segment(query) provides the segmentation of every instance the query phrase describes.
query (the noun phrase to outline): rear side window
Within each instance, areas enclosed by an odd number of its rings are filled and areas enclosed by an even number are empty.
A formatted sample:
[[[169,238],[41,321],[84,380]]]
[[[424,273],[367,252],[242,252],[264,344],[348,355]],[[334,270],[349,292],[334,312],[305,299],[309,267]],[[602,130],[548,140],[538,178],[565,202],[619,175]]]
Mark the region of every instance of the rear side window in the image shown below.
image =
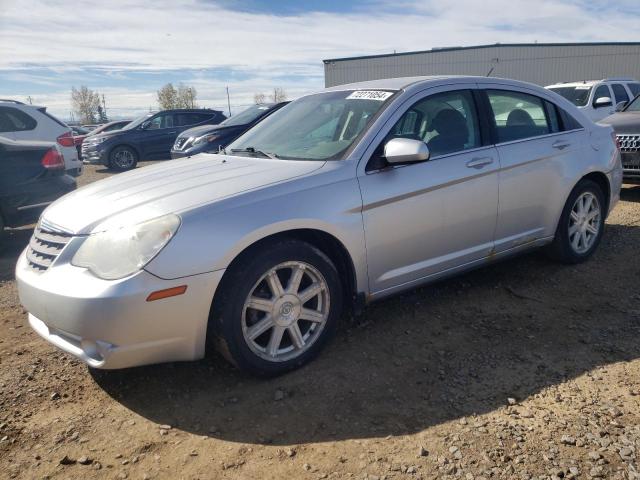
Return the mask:
[[[617,104],[621,102],[628,102],[629,98],[627,93],[623,85],[621,84],[612,84],[612,88],[614,93],[615,99],[615,103]]]
[[[68,129],[70,127],[53,115],[49,113],[46,111],[46,107],[42,107],[44,108],[39,108],[38,111],[59,125],[63,127]]]
[[[552,132],[545,110],[542,98],[520,92],[497,90],[488,90],[487,93],[493,114],[499,143],[534,137],[547,134]]]
[[[190,113],[180,113],[176,115],[176,126],[186,126],[198,124],[211,118],[211,115],[206,114]]]
[[[0,107],[0,132],[7,132],[26,131],[35,129],[37,125],[37,121],[27,114],[17,109],[9,107]]]
[[[628,83],[627,86],[631,92],[634,98],[635,97],[639,94],[640,94],[640,83]]]
[[[562,126],[562,131],[568,131],[580,129],[584,128],[582,124],[581,124],[570,114],[561,108],[556,107]]]
[[[599,85],[595,91],[593,98],[592,105],[596,106],[595,105],[596,101],[600,98],[607,97],[611,98],[611,94],[608,86],[606,85]]]

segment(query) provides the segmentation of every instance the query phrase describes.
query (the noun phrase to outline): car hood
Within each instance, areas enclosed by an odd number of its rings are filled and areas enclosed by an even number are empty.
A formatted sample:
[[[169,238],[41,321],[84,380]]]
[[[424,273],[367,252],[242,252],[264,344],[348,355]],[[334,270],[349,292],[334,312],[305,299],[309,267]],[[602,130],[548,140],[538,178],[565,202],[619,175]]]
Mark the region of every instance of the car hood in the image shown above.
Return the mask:
[[[137,223],[171,213],[178,213],[200,206],[213,203],[246,192],[308,174],[322,167],[325,162],[305,161],[295,161],[202,154],[187,159],[170,161],[119,174],[81,188],[59,199],[45,210],[42,217],[47,224],[73,234],[86,234]]]
[[[239,129],[244,128],[244,125],[233,126],[215,125],[203,125],[201,126],[194,127],[184,131],[178,136],[183,138],[196,137],[201,136],[205,134],[216,132],[224,133],[226,131],[234,131]]]
[[[611,125],[616,133],[631,133],[640,134],[640,112],[619,112],[605,118],[597,122],[602,124]]]

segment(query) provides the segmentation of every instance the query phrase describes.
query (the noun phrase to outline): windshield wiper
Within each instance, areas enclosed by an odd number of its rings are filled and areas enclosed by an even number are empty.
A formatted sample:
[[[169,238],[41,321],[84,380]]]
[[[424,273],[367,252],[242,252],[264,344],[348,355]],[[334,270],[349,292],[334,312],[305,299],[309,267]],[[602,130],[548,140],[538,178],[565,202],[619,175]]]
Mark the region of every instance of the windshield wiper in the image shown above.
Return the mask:
[[[260,150],[257,150],[253,147],[245,147],[247,148],[235,149],[231,149],[232,154],[233,153],[250,153],[256,155],[261,155],[267,158],[274,159],[280,158],[278,156],[278,155],[271,153],[264,152]]]

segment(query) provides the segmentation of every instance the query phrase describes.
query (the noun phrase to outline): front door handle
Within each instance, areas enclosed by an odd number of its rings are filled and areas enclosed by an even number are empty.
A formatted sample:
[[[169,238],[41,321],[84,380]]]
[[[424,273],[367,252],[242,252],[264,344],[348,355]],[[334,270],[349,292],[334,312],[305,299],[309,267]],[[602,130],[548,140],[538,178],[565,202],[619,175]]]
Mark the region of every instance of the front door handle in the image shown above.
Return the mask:
[[[561,150],[566,148],[570,146],[570,143],[562,140],[555,141],[552,145],[553,148]]]
[[[493,163],[493,158],[489,157],[477,157],[479,158],[474,158],[466,163],[467,168],[471,168],[480,169],[489,164]]]
[[[168,134],[175,134],[178,132],[176,131],[172,131],[168,132]]]

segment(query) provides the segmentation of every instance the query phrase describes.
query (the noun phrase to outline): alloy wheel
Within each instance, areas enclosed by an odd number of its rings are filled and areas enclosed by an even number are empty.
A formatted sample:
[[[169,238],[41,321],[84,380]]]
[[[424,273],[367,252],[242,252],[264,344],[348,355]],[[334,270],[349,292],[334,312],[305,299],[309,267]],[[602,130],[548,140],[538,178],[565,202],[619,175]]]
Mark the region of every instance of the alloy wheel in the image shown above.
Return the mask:
[[[256,355],[271,362],[281,362],[293,359],[301,355],[309,349],[319,337],[326,324],[330,309],[330,297],[328,285],[321,273],[310,264],[300,261],[288,261],[275,266],[265,273],[251,289],[242,309],[242,329],[245,342]]]
[[[577,198],[572,208],[569,218],[568,234],[571,247],[577,254],[584,254],[589,250],[599,235],[601,218],[601,208],[597,197],[591,191],[586,191]]]

